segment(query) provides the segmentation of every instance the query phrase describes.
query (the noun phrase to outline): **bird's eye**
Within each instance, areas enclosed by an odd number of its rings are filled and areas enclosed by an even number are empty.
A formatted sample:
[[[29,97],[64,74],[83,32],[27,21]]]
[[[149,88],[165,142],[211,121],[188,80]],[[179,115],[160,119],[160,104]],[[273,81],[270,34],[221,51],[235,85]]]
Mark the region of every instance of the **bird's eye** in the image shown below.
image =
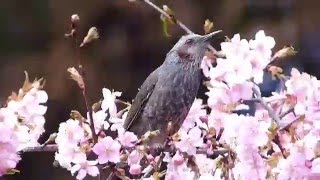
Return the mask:
[[[187,39],[186,42],[187,45],[189,45],[193,43],[193,39]]]

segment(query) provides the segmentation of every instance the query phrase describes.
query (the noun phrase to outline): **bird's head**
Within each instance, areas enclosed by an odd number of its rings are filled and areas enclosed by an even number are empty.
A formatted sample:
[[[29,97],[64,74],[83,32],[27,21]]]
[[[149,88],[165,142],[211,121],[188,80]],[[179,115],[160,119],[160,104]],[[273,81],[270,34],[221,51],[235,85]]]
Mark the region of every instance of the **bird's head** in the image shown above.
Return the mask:
[[[171,58],[167,58],[166,62],[167,61],[170,61],[170,63],[176,62],[178,61],[184,63],[184,62],[188,63],[189,62],[198,64],[203,58],[205,54],[205,52],[209,43],[209,40],[215,35],[221,32],[222,31],[216,31],[206,35],[191,34],[183,36],[182,36],[172,49],[170,51],[168,54]],[[174,56],[178,58],[173,58],[171,57]]]

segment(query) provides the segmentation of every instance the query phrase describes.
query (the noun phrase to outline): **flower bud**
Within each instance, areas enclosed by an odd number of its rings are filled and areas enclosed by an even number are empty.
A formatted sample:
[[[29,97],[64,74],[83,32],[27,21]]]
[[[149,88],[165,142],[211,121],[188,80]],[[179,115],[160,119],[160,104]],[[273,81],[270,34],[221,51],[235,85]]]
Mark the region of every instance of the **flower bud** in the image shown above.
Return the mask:
[[[77,15],[79,14],[73,14],[71,17],[71,22],[75,24],[77,24],[80,20],[79,16]]]
[[[86,88],[85,87],[85,85],[82,77],[77,70],[73,67],[72,68],[68,68],[67,71],[69,72],[72,79],[77,82],[78,86],[82,89]]]
[[[177,166],[179,166],[183,164],[184,163],[184,159],[183,156],[182,156],[177,152],[172,158],[173,163]]]
[[[99,38],[99,35],[96,27],[91,27],[88,32],[86,37],[84,39],[81,45],[79,46],[82,47],[87,44],[93,41],[94,40]]]
[[[296,54],[297,53],[292,46],[288,47],[285,47],[280,50],[279,51],[275,53],[274,58],[283,58],[288,56],[292,56]]]
[[[129,173],[132,175],[137,175],[141,173],[141,166],[138,164],[134,164],[130,166]]]
[[[210,32],[213,27],[213,22],[208,19],[206,19],[204,25],[204,30],[205,34],[211,33]]]
[[[154,159],[154,157],[150,154],[149,153],[146,157],[148,162],[152,162]]]

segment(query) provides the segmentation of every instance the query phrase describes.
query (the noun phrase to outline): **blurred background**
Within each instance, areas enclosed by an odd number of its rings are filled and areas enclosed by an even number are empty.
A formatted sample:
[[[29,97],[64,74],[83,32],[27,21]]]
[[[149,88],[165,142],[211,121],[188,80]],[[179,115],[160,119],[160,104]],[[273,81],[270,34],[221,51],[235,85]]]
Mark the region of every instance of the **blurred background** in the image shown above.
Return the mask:
[[[142,2],[129,3],[128,0],[31,0],[27,1],[15,0],[0,0],[0,81],[2,85],[0,89],[0,100],[2,104],[12,91],[17,91],[24,81],[24,70],[28,71],[31,79],[38,77],[44,77],[47,81],[45,88],[49,95],[46,127],[47,131],[42,138],[42,142],[52,133],[56,131],[60,122],[67,120],[71,109],[76,109],[84,113],[85,109],[81,94],[77,86],[70,78],[66,70],[72,66],[76,66],[78,61],[71,41],[64,38],[64,34],[70,32],[70,16],[77,13],[80,17],[80,37],[84,37],[90,27],[96,26],[100,34],[100,39],[81,52],[81,59],[86,70],[86,74],[89,81],[88,85],[90,97],[90,101],[98,101],[102,96],[102,88],[105,87],[123,92],[122,99],[128,101],[132,99],[145,78],[157,67],[163,62],[166,54],[181,35],[186,33],[178,27],[174,26],[169,28],[170,38],[166,37],[163,32],[159,14]],[[240,33],[243,38],[254,38],[255,33],[261,29],[265,30],[266,34],[274,37],[277,43],[274,50],[278,50],[287,45],[293,45],[299,53],[295,56],[280,64],[288,73],[293,66],[319,77],[320,71],[318,71],[320,56],[320,15],[319,11],[320,1],[314,0],[238,0],[158,0],[154,3],[160,6],[166,4],[173,10],[178,18],[196,33],[203,34],[203,25],[205,20],[209,19],[214,22],[214,30],[222,29],[223,33],[215,38],[212,45],[219,50],[219,43],[223,41],[226,36],[232,37],[234,33]],[[73,179],[67,171],[52,166],[54,153],[28,153],[22,155],[23,159],[17,167],[22,173],[12,176],[2,177],[1,179],[51,180],[62,179]],[[267,94],[276,89],[279,83],[266,76],[262,89],[263,93]]]

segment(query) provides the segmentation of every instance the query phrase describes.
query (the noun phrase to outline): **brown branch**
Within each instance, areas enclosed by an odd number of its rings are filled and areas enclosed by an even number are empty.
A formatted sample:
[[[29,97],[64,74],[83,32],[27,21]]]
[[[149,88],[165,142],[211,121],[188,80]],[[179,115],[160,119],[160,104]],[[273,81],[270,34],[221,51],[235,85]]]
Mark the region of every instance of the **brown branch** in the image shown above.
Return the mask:
[[[199,154],[206,154],[207,156],[212,157],[216,157],[220,155],[224,155],[225,153],[229,153],[230,150],[224,149],[217,150],[213,150],[213,153],[209,155],[208,155],[207,150],[203,149],[198,149],[196,153]]]
[[[194,34],[194,32],[192,31],[184,24],[179,20],[173,17],[168,14],[163,10],[149,0],[141,0],[151,7],[167,18],[172,20],[182,29],[189,34]],[[208,50],[209,48],[215,55],[217,52],[217,51],[214,47],[209,44],[208,46]]]
[[[256,98],[263,107],[266,111],[267,110],[268,113],[271,118],[275,121],[278,126],[279,126],[280,120],[279,116],[275,113],[271,107],[263,100],[260,92],[254,87],[252,88],[253,90],[254,95],[255,93]]]
[[[20,151],[21,153],[32,152],[54,152],[58,150],[58,146],[55,144],[51,144],[49,145],[44,145],[46,146],[41,145],[32,147],[28,147]]]

